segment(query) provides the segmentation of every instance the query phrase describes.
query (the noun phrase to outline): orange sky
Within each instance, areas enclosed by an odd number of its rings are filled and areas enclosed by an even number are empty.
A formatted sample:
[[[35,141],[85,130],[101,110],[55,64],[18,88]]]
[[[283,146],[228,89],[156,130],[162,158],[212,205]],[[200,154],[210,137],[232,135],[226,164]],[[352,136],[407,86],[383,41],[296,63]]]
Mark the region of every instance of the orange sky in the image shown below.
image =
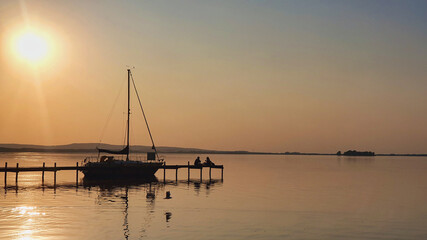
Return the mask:
[[[56,1],[1,1],[0,7],[0,143],[63,144],[78,142],[98,142],[116,97],[120,93],[118,101],[103,137],[102,142],[117,144],[123,143],[125,97],[126,65],[136,66],[133,72],[157,145],[225,150],[327,152],[352,149],[369,150],[382,153],[427,153],[427,94],[427,63],[425,3],[415,1],[411,3],[386,1],[364,4],[337,1],[317,2],[294,1],[240,2],[152,2],[130,1],[125,4],[113,1],[92,2]],[[30,28],[46,39],[49,49],[44,59],[37,62],[22,59],[14,49],[15,37]],[[135,104],[132,116],[132,144],[150,145],[140,112]]]

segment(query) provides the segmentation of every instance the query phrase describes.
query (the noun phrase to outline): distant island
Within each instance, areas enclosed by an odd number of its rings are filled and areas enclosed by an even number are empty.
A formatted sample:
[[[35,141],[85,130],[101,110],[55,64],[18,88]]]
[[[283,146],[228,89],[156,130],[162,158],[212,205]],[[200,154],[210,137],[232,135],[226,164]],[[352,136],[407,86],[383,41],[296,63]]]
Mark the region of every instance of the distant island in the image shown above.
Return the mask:
[[[337,154],[338,156],[342,155],[347,156],[375,156],[375,152],[367,151],[359,151],[353,150],[349,150],[345,152],[343,153],[345,154],[341,154],[341,151],[338,151]]]

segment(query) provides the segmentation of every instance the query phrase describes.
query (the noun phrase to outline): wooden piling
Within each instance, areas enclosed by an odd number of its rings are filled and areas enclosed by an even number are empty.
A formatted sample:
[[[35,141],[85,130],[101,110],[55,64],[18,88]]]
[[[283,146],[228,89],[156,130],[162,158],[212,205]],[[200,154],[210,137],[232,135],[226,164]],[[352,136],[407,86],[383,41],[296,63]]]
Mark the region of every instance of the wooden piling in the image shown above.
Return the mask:
[[[56,171],[57,173],[56,166],[56,161],[54,164],[54,187],[56,187]]]
[[[7,162],[5,162],[5,166],[4,177],[4,187],[7,188]]]
[[[178,166],[176,169],[176,183],[178,180]]]
[[[202,181],[202,177],[203,167],[200,167],[200,181]]]
[[[78,186],[78,170],[79,164],[80,163],[76,162],[76,186]]]
[[[209,179],[211,182],[211,169],[213,168],[209,167]]]
[[[190,163],[188,160],[188,183],[190,180]]]
[[[166,180],[166,163],[165,161],[164,166],[165,166],[163,176],[163,181],[165,184]]]
[[[45,162],[43,162],[42,173],[42,185],[44,185],[44,181],[45,169]]]
[[[223,181],[223,170],[224,168],[222,166],[221,171],[221,181]]]
[[[15,182],[17,186],[18,180],[18,175],[19,169],[18,171],[19,167],[19,163],[17,163],[16,168],[16,175]]]

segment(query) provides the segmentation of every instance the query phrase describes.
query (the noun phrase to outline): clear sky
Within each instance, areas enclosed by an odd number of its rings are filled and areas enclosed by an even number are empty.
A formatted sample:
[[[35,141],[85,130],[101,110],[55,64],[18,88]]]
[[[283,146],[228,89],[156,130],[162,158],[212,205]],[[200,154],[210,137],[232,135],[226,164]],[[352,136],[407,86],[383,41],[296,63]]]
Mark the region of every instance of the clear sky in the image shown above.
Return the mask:
[[[157,145],[204,148],[223,150],[333,152],[351,149],[368,150],[383,153],[427,153],[427,1],[301,1],[14,1],[2,0],[0,6],[0,143],[59,144],[101,141],[116,144],[123,143],[125,100],[126,65],[136,66],[133,72]],[[140,112],[135,104],[132,116],[132,144],[150,145]],[[35,45],[40,52],[26,51],[25,38]],[[37,37],[23,38],[29,32]],[[106,124],[111,111],[111,120]]]

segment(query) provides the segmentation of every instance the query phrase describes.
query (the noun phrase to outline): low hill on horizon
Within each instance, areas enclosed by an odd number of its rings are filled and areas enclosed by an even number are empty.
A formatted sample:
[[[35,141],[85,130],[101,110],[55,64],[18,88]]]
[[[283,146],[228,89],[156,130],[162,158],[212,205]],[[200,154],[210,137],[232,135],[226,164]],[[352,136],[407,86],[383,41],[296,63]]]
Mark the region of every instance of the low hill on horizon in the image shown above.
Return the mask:
[[[88,152],[96,152],[96,147],[105,148],[113,150],[118,150],[124,147],[120,145],[107,144],[89,143],[71,143],[73,144],[57,145],[45,145],[23,144],[0,144],[0,152],[62,152],[67,153]],[[159,153],[209,153],[248,154],[276,154],[274,153],[260,152],[238,151],[224,151],[212,150],[193,148],[171,147],[167,146],[158,146],[157,149]],[[130,148],[132,152],[147,152],[152,151],[151,146],[137,145],[131,145]]]
[[[104,148],[112,150],[119,150],[124,147],[121,145],[90,143],[75,143],[60,145],[46,145],[24,144],[7,143],[1,144],[0,142],[0,152],[40,152],[63,153],[97,153],[96,147]],[[159,153],[172,153],[217,154],[257,154],[280,155],[336,155],[338,154],[326,153],[320,153],[286,152],[254,152],[243,150],[214,150],[194,148],[159,146],[157,149]],[[131,152],[143,153],[152,151],[151,146],[139,145],[130,145]],[[390,153],[384,154],[380,153],[374,155],[379,156],[427,156],[427,154],[422,154],[400,153],[401,154]]]

